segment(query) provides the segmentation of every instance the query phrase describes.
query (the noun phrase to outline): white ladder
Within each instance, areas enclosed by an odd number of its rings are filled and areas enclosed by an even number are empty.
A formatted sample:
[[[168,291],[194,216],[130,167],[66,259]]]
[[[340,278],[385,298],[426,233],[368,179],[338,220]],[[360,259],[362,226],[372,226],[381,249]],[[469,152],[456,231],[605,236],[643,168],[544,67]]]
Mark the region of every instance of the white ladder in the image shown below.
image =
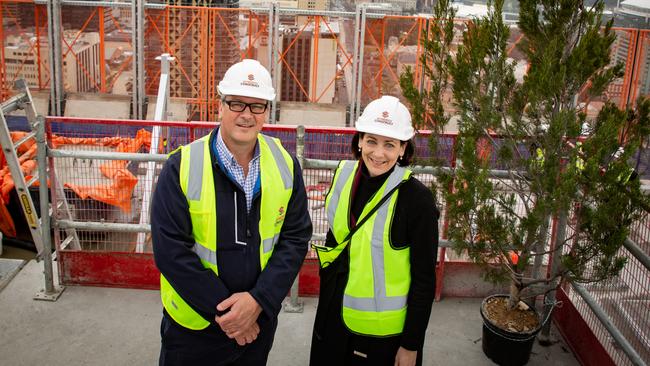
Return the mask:
[[[0,111],[0,142],[13,179],[16,191],[39,257],[43,255],[43,240],[41,230],[41,220],[38,218],[36,208],[30,194],[29,189],[38,179],[38,173],[33,173],[33,178],[26,182],[20,167],[19,157],[17,155],[17,148],[28,140],[36,137],[36,129],[44,126],[38,126],[39,122],[31,94],[23,79],[16,81],[16,87],[20,93],[2,103]],[[29,133],[14,144],[11,137],[5,115],[19,109],[24,110],[31,129]],[[58,211],[69,220],[73,217],[64,195],[62,186],[56,184],[57,196],[61,197],[62,202],[58,206],[64,210]],[[75,229],[66,229],[67,236],[65,244],[75,249],[80,249],[78,238]]]

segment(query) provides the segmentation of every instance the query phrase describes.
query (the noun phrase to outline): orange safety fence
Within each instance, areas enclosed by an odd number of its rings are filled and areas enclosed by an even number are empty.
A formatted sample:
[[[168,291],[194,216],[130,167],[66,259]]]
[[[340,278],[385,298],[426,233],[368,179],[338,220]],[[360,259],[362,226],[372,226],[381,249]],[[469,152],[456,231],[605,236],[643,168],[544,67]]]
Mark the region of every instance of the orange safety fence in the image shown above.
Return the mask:
[[[82,199],[90,198],[117,207],[124,212],[131,212],[131,198],[138,179],[127,169],[128,161],[120,160],[112,160],[100,165],[99,169],[103,176],[112,180],[111,184],[81,185],[65,182],[64,187],[70,188]],[[64,145],[81,145],[110,147],[116,152],[133,153],[150,148],[151,132],[141,128],[137,133],[135,138],[121,137],[87,138],[76,138],[53,135],[51,141],[54,148]],[[17,236],[14,222],[6,206],[10,199],[10,193],[15,187],[14,181],[9,170],[4,154],[0,154],[0,229],[6,236],[13,237]],[[26,180],[31,179],[33,173],[37,166],[35,159],[37,152],[37,146],[33,138],[25,142],[18,148],[19,162]],[[16,142],[25,136],[27,132],[11,132],[12,141]],[[33,185],[38,186],[38,181]]]

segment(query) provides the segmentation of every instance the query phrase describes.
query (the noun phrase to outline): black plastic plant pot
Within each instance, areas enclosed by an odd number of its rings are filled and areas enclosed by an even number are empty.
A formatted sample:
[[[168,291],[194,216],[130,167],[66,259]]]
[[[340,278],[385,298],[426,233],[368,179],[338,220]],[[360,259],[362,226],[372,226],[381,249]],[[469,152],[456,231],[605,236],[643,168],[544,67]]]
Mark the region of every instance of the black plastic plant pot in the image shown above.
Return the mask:
[[[490,321],[484,313],[484,307],[488,300],[495,297],[508,297],[508,295],[493,295],[484,299],[481,305],[480,312],[483,319],[482,344],[482,348],[486,356],[490,358],[495,363],[502,366],[516,366],[525,365],[529,360],[532,349],[536,336],[541,329],[541,320],[539,327],[530,332],[513,332],[499,328]],[[539,319],[539,313],[533,309],[537,315]]]

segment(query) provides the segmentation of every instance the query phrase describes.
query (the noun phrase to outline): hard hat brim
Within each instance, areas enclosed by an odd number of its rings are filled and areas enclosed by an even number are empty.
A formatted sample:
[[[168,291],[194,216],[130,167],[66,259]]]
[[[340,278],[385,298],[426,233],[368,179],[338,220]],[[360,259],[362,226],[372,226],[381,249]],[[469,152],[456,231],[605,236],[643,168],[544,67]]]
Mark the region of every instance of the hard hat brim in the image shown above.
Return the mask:
[[[368,133],[385,137],[397,139],[401,141],[409,141],[415,134],[414,130],[410,132],[402,131],[396,131],[396,129],[392,127],[388,127],[379,126],[375,123],[372,124],[359,120],[356,125],[356,130],[359,132]]]
[[[245,97],[256,98],[264,100],[271,101],[275,100],[276,93],[274,93],[270,97],[269,93],[265,93],[262,91],[256,92],[258,91],[248,91],[242,92],[241,88],[234,88],[219,86],[218,89],[219,93],[224,97],[229,95],[234,96],[240,96]]]

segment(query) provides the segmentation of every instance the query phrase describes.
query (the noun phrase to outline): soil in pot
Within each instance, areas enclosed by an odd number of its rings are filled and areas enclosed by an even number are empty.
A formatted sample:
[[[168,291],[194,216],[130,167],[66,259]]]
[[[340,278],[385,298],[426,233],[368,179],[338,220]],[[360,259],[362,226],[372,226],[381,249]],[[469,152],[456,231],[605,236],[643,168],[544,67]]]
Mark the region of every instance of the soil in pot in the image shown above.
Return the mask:
[[[500,328],[511,332],[520,333],[528,333],[538,328],[539,324],[539,319],[537,314],[524,303],[522,302],[513,309],[508,309],[508,297],[492,297],[486,301],[484,309],[484,314],[492,323]]]
[[[518,366],[525,365],[529,359],[535,337],[541,328],[537,312],[522,302],[513,309],[508,309],[508,297],[497,295],[485,299],[482,305],[481,312],[484,321],[483,326],[482,348],[487,357],[496,363],[503,366]]]

